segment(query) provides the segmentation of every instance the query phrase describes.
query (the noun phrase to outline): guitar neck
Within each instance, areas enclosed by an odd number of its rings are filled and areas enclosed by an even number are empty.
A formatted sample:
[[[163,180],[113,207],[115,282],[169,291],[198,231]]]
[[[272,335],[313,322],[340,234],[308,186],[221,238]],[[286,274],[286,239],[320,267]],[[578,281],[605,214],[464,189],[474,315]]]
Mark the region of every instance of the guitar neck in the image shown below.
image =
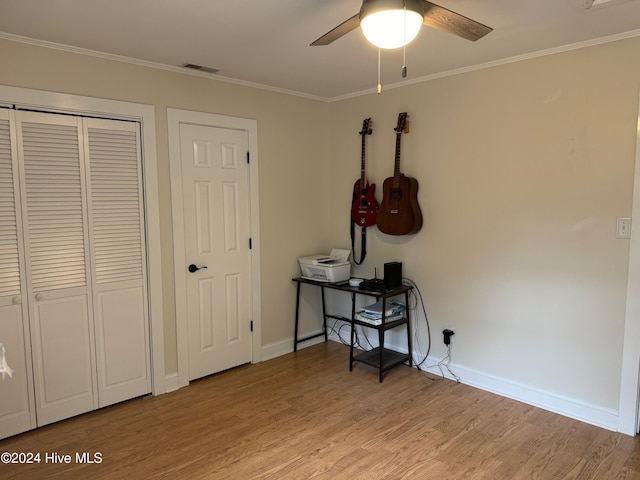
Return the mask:
[[[363,133],[362,138],[361,160],[361,189],[365,189],[365,133],[364,135]]]
[[[396,177],[400,176],[400,159],[401,141],[401,137],[402,131],[398,131],[396,134],[396,145],[395,154],[394,173],[394,177]]]

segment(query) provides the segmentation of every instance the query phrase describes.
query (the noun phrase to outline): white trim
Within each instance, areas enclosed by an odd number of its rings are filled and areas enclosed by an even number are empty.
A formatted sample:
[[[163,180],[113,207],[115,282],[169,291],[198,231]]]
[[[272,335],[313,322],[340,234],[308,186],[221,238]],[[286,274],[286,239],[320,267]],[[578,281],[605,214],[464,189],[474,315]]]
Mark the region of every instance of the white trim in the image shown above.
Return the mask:
[[[22,36],[0,32],[0,39],[63,51],[68,53],[79,54],[107,60],[125,63],[177,73],[208,78],[214,80],[254,88],[326,102],[327,98],[306,93],[257,83],[205,72],[189,69],[182,67],[153,62],[129,57],[66,45]]]
[[[591,404],[499,377],[453,363],[448,366],[454,374],[459,377],[461,383],[477,388],[571,418],[613,431],[617,430],[619,418],[616,410]],[[422,367],[424,371],[453,380],[456,379],[444,368],[440,369],[436,366],[442,359],[429,356],[425,362],[426,368]],[[358,334],[366,336],[369,342],[375,346],[379,342],[376,334],[364,332]],[[387,344],[388,347],[403,353],[407,352],[406,346]],[[425,353],[414,349],[413,355],[414,359],[422,359]],[[329,336],[330,340],[342,343],[333,332]],[[392,369],[388,375],[394,374]]]
[[[35,90],[0,85],[0,104],[8,104],[23,108],[28,108],[51,112],[71,113],[88,116],[96,116],[139,121],[141,125],[141,135],[143,154],[143,169],[146,204],[145,203],[147,236],[150,329],[152,377],[152,393],[156,395],[165,393],[164,336],[164,326],[162,302],[162,276],[160,242],[160,216],[158,198],[155,110],[154,106]]]
[[[606,408],[559,395],[516,382],[487,374],[483,372],[461,366],[452,362],[449,367],[460,379],[461,383],[525,403],[552,412],[606,429],[616,431],[618,424],[618,414],[616,410]],[[443,372],[438,367],[432,367],[425,370],[441,377]],[[443,359],[428,357],[426,365],[435,365]],[[455,379],[448,373],[446,368],[442,368],[447,379]]]
[[[293,337],[288,338],[262,347],[262,360],[265,361],[293,352]],[[323,336],[321,336],[323,330],[319,330],[314,332],[310,332],[309,335],[312,336],[317,333],[319,336],[298,344],[297,350],[299,351],[305,348],[321,343],[325,341]]]
[[[178,373],[176,371],[175,373],[167,374],[165,380],[166,389],[166,393],[167,393],[180,389]]]
[[[619,404],[619,420],[618,431],[630,435],[635,435],[638,431],[638,415],[640,360],[640,223],[640,114],[638,114],[637,126],[636,150],[632,212],[632,218],[636,219],[632,224],[630,245],[625,318]]]
[[[112,54],[6,33],[0,31],[0,39],[48,48],[110,60],[178,73],[203,77],[234,84],[301,97],[324,102],[337,102],[347,99],[371,94],[377,92],[374,88],[334,97],[324,97],[301,92],[232,78],[221,75],[202,72],[194,70]],[[392,89],[441,78],[512,63],[603,44],[640,36],[640,29],[617,34],[532,52],[461,68],[420,77],[383,86],[384,90]]]
[[[293,336],[291,338],[283,340],[267,345],[263,346],[262,351],[262,357],[264,361],[265,361],[287,354],[293,352]]]
[[[261,325],[260,251],[258,157],[257,128],[257,120],[246,119],[215,114],[168,108],[167,112],[173,229],[176,324],[178,372],[178,383],[180,388],[189,384],[189,353],[186,296],[185,250],[183,234],[184,230],[180,141],[180,124],[184,123],[242,130],[247,131],[249,139],[250,205],[252,248],[251,252],[253,333],[252,338],[252,363],[262,362]]]
[[[532,59],[599,45],[640,36],[640,29],[632,31],[561,46],[496,60],[479,64],[433,74],[382,86],[383,91],[442,78],[471,72]],[[337,102],[356,97],[377,93],[376,87],[366,90],[327,99],[330,102]]]

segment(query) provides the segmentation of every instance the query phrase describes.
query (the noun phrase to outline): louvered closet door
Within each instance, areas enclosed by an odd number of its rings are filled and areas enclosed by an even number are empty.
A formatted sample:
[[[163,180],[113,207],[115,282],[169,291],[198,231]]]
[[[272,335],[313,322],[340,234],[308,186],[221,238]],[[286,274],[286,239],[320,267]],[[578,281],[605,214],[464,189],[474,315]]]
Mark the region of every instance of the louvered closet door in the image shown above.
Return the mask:
[[[21,246],[22,231],[19,207],[15,200],[15,195],[18,191],[17,156],[15,145],[15,134],[9,119],[14,113],[0,108],[0,341],[4,348],[4,366],[0,347],[0,367],[11,368],[12,374],[0,373],[0,438],[8,437],[35,427],[35,415],[33,409],[33,392],[29,343],[25,341],[29,334],[28,328],[27,309],[23,302],[26,298],[26,282],[24,282],[23,258]]]
[[[80,118],[59,115],[16,112],[19,156],[21,164],[21,197],[23,210],[29,309],[37,422],[39,426],[76,415],[96,408],[94,333],[90,315],[92,303],[89,287],[90,272],[87,211],[85,201],[82,130]]]
[[[124,121],[85,119],[85,138],[87,143],[88,159],[87,163],[89,184],[91,245],[94,262],[94,313],[96,336],[99,406],[104,406],[150,392],[150,375],[147,309],[146,272],[140,141],[138,124]]]

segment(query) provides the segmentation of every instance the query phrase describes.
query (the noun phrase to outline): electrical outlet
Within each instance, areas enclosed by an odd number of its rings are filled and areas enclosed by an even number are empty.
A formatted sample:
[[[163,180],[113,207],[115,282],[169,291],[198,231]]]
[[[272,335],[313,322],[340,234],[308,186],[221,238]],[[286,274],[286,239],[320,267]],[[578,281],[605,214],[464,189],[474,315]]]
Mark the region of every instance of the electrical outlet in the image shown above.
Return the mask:
[[[443,338],[444,344],[448,346],[451,342],[451,335],[452,337],[455,333],[453,330],[449,329],[444,329],[443,332]]]

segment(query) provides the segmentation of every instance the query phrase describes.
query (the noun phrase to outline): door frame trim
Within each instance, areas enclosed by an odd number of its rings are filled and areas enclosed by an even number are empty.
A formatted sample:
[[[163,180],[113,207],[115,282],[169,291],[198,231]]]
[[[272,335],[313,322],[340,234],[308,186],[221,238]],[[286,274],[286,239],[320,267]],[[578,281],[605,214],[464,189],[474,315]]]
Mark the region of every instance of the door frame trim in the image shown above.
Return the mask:
[[[151,389],[153,396],[167,392],[166,382],[164,346],[164,323],[162,299],[162,270],[160,240],[160,220],[156,140],[155,107],[151,105],[66,94],[0,85],[0,105],[22,109],[30,109],[53,113],[60,113],[109,118],[119,120],[135,121],[140,123],[141,131],[143,178],[145,201],[145,218],[147,249],[147,271],[150,339]]]
[[[618,431],[634,437],[638,432],[639,426],[640,385],[640,297],[638,293],[640,289],[640,94],[637,119],[636,148],[632,206],[631,213],[632,219],[631,236],[629,249],[628,270],[625,311],[620,387],[618,417]]]
[[[177,109],[167,108],[172,220],[173,232],[174,275],[178,376],[178,388],[189,385],[189,355],[185,260],[182,182],[180,142],[180,124],[190,124],[247,131],[248,135],[250,160],[249,170],[250,234],[252,239],[251,258],[252,318],[253,324],[252,347],[252,363],[259,363],[262,359],[261,323],[260,258],[259,199],[257,121],[253,119],[247,119],[216,114]]]

